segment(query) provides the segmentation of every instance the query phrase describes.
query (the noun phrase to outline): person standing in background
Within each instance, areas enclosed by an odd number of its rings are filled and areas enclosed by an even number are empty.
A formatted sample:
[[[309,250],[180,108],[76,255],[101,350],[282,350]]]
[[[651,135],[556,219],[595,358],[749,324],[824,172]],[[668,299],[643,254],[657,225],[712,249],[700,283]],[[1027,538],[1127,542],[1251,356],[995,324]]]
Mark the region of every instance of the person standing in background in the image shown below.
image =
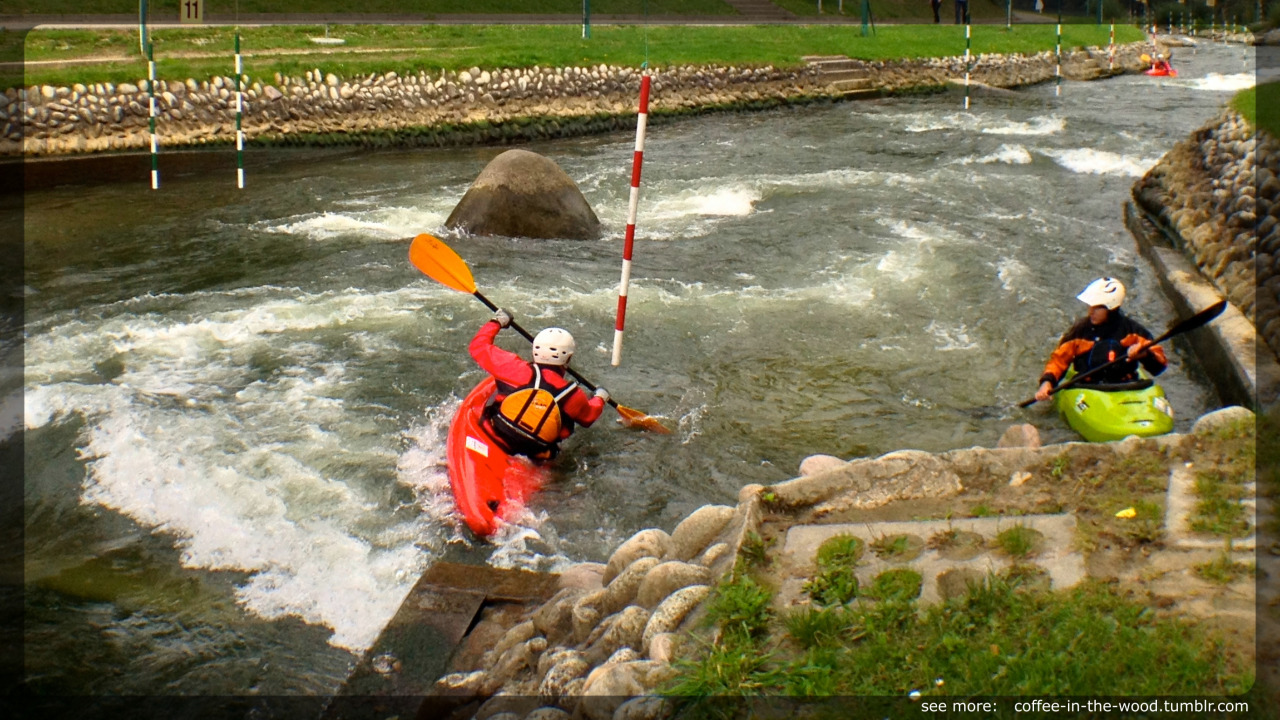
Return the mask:
[[[955,0],[955,4],[956,24],[966,24],[968,20],[968,0]]]
[[[930,0],[935,24],[940,24],[940,9],[942,5],[942,0]]]

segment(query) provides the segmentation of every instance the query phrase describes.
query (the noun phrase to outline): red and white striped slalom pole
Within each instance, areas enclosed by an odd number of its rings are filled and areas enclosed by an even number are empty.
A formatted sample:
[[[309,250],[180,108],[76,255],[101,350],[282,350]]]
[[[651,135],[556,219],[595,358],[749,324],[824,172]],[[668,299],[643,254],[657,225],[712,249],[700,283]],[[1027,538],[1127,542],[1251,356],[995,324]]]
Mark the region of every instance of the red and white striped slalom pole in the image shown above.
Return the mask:
[[[631,264],[635,233],[635,227],[639,196],[639,191],[650,90],[650,77],[647,73],[642,75],[641,81],[636,140],[633,162],[629,201],[628,216],[625,234],[622,269],[620,284],[611,364],[616,367],[620,364],[622,341],[625,324],[626,307],[631,268]]]
[[[1109,72],[1114,71],[1115,50],[1114,29],[1114,22],[1110,26],[1108,53]]]

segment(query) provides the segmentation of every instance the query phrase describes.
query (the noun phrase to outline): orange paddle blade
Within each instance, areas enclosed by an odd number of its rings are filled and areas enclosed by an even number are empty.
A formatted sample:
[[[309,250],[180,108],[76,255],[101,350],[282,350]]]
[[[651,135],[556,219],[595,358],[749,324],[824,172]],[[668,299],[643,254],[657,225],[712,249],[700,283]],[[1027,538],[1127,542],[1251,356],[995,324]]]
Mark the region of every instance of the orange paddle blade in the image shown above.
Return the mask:
[[[411,264],[426,275],[439,282],[458,291],[474,294],[477,289],[471,272],[465,261],[452,249],[434,236],[423,233],[414,237],[409,250],[409,257]]]
[[[640,411],[621,405],[615,405],[617,411],[625,426],[661,433],[659,434],[670,434],[671,430],[662,425],[658,420]]]

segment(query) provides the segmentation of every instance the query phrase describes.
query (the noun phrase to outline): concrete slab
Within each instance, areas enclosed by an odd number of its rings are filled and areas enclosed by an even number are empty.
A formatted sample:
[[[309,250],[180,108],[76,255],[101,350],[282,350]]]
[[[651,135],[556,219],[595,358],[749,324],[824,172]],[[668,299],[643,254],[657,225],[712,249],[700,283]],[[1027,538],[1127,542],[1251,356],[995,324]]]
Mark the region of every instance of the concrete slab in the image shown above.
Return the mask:
[[[1195,490],[1195,467],[1178,466],[1171,471],[1166,498],[1166,530],[1170,546],[1181,550],[1208,549],[1224,549],[1227,539],[1195,532],[1191,527],[1192,518],[1198,499]],[[1248,511],[1248,520],[1256,532],[1248,537],[1232,539],[1231,546],[1234,551],[1247,551],[1252,555],[1257,543],[1256,531],[1257,525],[1256,497],[1251,496],[1241,500]]]
[[[995,539],[1000,532],[1016,526],[1022,526],[1038,531],[1043,537],[1043,546],[1038,554],[1024,561],[1042,567],[1049,575],[1051,589],[1071,588],[1087,576],[1083,555],[1073,549],[1076,518],[1065,514],[859,524],[804,525],[789,528],[782,550],[785,560],[795,567],[813,567],[818,547],[829,538],[846,534],[861,538],[868,546],[856,572],[860,586],[866,587],[883,571],[895,568],[911,568],[922,575],[921,605],[938,602],[941,598],[938,588],[938,576],[952,570],[974,570],[984,575],[1002,570],[1014,564],[1013,560],[993,548]],[[960,560],[943,557],[937,549],[926,549],[913,559],[903,561],[878,558],[868,545],[879,538],[902,534],[915,535],[927,542],[931,537],[950,530],[975,533],[983,537],[988,546],[972,558]],[[803,579],[784,581],[780,600],[797,600],[802,596]]]

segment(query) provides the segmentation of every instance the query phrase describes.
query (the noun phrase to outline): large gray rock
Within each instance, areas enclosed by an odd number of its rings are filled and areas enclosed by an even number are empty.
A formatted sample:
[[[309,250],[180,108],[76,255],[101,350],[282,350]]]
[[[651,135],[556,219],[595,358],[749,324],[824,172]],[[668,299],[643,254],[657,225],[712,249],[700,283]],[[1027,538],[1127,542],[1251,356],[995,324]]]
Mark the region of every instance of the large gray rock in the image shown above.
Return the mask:
[[[705,505],[697,510],[682,521],[671,534],[669,557],[677,560],[686,561],[701,553],[707,546],[728,524],[735,514],[735,508],[727,506]]]
[[[530,151],[514,149],[505,152],[492,160],[478,176],[446,221],[446,227],[478,235],[495,235],[512,237],[586,239],[597,239],[600,235],[600,222],[573,180],[551,160]]]

